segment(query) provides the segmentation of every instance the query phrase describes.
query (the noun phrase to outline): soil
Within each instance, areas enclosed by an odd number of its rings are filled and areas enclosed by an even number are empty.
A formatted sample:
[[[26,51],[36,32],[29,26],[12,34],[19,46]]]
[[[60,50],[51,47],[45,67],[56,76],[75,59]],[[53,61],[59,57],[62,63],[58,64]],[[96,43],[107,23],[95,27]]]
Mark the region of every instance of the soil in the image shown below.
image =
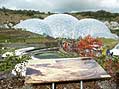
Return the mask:
[[[24,79],[26,78],[11,77],[3,79],[0,80],[0,89],[51,89],[51,84],[37,84],[33,85],[29,84],[24,84]],[[113,78],[109,80],[94,81],[84,81],[84,84],[83,82],[84,88],[82,89],[119,89],[119,86],[118,88],[116,84],[113,80]],[[56,89],[80,89],[80,83],[78,82],[67,82],[69,83],[65,82],[67,83],[57,83],[56,85]]]
[[[28,84],[24,84],[24,78],[19,78],[13,77],[15,78],[11,78],[0,80],[0,89],[50,89],[51,88],[51,84],[38,84],[32,85]],[[56,89],[80,89],[80,83],[75,82],[71,82],[69,83],[57,83],[56,85]],[[100,89],[102,88],[99,88],[99,85],[98,87],[97,82],[91,81],[89,82],[84,82],[84,89]]]

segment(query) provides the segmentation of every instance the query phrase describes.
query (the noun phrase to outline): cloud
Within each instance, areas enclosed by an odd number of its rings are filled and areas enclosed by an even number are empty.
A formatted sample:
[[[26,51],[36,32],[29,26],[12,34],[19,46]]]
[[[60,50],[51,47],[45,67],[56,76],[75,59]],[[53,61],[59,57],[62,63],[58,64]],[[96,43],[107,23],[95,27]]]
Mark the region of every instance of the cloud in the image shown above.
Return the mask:
[[[93,9],[97,9],[99,7],[99,3],[97,3],[97,0],[58,0],[58,1],[54,3],[55,8],[52,10],[56,11],[55,10],[61,11],[59,10],[64,11],[81,11]]]
[[[119,0],[0,0],[0,7],[4,6],[4,7],[12,9],[29,9],[43,11],[60,12],[65,12],[80,11],[85,11],[94,10],[92,11],[96,10],[103,9],[108,11],[119,12]]]
[[[47,1],[48,0],[39,0],[41,1],[37,0],[5,0],[3,1],[1,6],[3,6],[7,8],[14,9],[28,9],[41,10],[41,11],[44,10],[46,11],[50,5],[49,4]],[[47,8],[47,6],[48,6],[48,7]]]
[[[119,0],[107,0],[109,1],[105,0],[102,0],[101,5],[102,6],[108,8],[119,8]]]

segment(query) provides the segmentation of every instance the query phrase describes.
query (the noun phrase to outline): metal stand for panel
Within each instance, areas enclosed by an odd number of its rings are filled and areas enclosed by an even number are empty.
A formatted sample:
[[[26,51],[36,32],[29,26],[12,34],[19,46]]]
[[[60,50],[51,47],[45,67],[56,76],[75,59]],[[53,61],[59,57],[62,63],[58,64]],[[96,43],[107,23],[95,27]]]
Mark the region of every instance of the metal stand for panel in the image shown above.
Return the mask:
[[[56,89],[55,84],[56,83],[52,83],[52,89]]]
[[[80,89],[83,89],[83,81],[80,81]]]
[[[83,89],[83,81],[80,81],[80,89]],[[55,83],[52,83],[52,88],[50,89],[56,89]]]

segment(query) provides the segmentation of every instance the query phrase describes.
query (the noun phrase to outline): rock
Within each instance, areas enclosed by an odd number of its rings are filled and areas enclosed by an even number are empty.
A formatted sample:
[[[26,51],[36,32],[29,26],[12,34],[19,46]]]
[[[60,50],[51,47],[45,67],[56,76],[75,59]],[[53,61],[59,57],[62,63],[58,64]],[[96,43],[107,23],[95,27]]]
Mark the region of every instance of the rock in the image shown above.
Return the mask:
[[[23,77],[26,76],[26,62],[22,62],[24,63],[18,63],[12,71],[12,74],[15,76]]]
[[[116,84],[113,82],[109,83],[111,82],[107,80],[103,81],[98,82],[98,86],[99,85],[101,89],[116,89]]]

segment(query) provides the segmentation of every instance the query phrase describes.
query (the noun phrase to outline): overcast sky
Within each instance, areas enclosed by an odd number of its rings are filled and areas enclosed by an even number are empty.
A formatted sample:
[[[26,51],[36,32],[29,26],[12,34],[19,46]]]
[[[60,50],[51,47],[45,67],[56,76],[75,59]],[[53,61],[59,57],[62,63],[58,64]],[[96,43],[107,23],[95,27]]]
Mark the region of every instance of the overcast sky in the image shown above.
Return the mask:
[[[10,9],[26,9],[37,10],[45,12],[51,11],[49,12],[60,12],[58,13],[67,12],[83,11],[91,11],[104,10],[114,12],[118,12],[119,14],[119,0],[0,0],[0,7],[4,7],[3,6]]]

